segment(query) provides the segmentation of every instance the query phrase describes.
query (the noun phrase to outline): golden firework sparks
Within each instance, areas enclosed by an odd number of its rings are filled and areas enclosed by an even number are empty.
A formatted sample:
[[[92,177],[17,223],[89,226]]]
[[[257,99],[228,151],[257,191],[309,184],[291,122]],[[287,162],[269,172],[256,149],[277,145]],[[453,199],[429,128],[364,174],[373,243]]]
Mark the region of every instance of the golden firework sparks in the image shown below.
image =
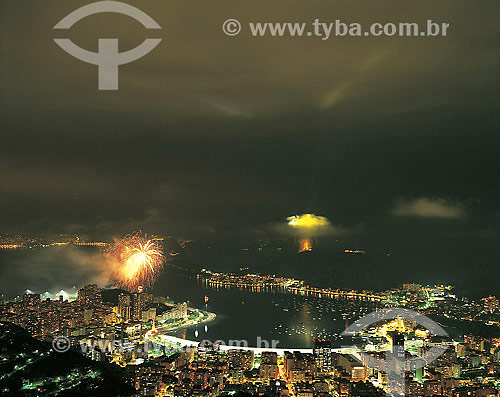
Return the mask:
[[[113,268],[112,279],[123,288],[134,291],[141,287],[146,288],[153,284],[163,266],[165,259],[161,245],[157,240],[150,239],[138,233],[126,237],[116,242],[107,254]]]

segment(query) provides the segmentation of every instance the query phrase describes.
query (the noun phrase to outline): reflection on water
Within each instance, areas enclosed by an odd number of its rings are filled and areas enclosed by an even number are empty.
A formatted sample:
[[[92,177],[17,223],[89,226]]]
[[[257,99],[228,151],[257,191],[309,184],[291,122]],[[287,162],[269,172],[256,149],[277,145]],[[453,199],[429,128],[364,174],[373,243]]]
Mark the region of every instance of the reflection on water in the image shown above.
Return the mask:
[[[247,340],[250,346],[255,346],[258,336],[267,341],[279,340],[278,347],[310,348],[314,337],[330,338],[334,341],[345,328],[347,322],[352,322],[374,310],[376,304],[365,302],[327,299],[311,296],[303,296],[286,293],[282,290],[266,288],[254,292],[243,289],[212,289],[192,278],[170,275],[163,273],[152,291],[154,295],[167,296],[176,301],[189,301],[190,306],[208,310],[217,314],[217,319],[208,326],[191,328],[174,332],[175,336],[196,340],[223,340],[226,344],[231,340]],[[210,298],[206,304],[206,296]]]

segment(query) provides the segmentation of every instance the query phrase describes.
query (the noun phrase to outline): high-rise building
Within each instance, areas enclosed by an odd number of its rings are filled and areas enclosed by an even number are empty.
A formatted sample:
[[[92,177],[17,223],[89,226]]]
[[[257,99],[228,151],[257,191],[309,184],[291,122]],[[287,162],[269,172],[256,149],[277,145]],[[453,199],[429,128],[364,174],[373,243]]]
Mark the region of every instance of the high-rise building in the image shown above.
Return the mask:
[[[96,305],[102,303],[102,297],[101,290],[94,284],[90,284],[92,285],[87,285],[82,288],[78,290],[78,302],[84,305]]]
[[[127,294],[121,293],[118,297],[118,313],[121,317],[122,322],[123,321],[129,321],[131,318],[131,299],[129,295]]]
[[[142,312],[145,307],[145,301],[146,295],[141,292],[135,292],[132,296],[132,318],[137,321],[142,319]]]
[[[315,359],[313,353],[302,353],[303,360],[304,362],[304,366],[305,376],[307,381],[311,381],[315,378],[317,373]]]
[[[54,332],[59,331],[60,327],[60,313],[54,310],[45,313],[41,318],[40,325],[41,329],[41,333],[43,336],[47,336]]]
[[[232,368],[242,369],[245,370],[249,370],[253,367],[254,355],[253,351],[238,350],[234,349],[227,352],[227,358],[229,363]]]
[[[22,303],[25,308],[35,308],[39,306],[41,302],[40,294],[30,294],[26,293],[28,294],[24,294]]]
[[[313,353],[315,360],[316,364],[316,368],[319,373],[328,373],[332,371],[332,345],[330,339],[313,339]]]
[[[306,369],[310,364],[304,355],[299,351],[294,351],[293,353],[287,352],[284,353],[284,367],[286,376],[291,382],[304,381],[306,377]]]
[[[278,357],[276,352],[263,352],[261,356],[261,364],[259,368],[259,376],[264,379],[277,379],[279,370],[278,369]]]
[[[405,349],[404,344],[405,340],[403,334],[397,331],[390,331],[388,334],[392,342],[392,352],[391,350],[392,357],[387,362],[387,375],[390,391],[393,393],[404,393],[405,389],[405,385],[404,372],[402,373],[405,363]]]
[[[288,373],[294,366],[294,364],[295,362],[293,353],[288,351],[285,351],[284,354],[283,364],[285,372],[285,373],[288,377]]]
[[[220,356],[220,346],[209,342],[210,341],[203,341],[198,344],[197,350],[197,356],[198,360],[207,362],[208,363],[212,363],[218,361]]]
[[[396,355],[398,359],[405,359],[404,342],[405,340],[404,335],[396,331],[392,331],[388,333],[392,341],[392,353]]]
[[[178,311],[179,315],[179,318],[187,318],[187,302],[182,302],[184,303],[178,303],[176,307]]]
[[[152,307],[150,308],[142,311],[142,319],[140,319],[144,322],[155,321],[156,319],[156,308]]]
[[[157,316],[157,320],[160,321],[166,321],[176,319],[186,319],[187,317],[187,304],[188,303],[184,302],[182,303],[178,303],[175,307],[165,311],[160,315]]]
[[[467,354],[468,350],[468,348],[466,344],[457,344],[455,348],[456,348],[456,354],[458,358],[465,358]]]

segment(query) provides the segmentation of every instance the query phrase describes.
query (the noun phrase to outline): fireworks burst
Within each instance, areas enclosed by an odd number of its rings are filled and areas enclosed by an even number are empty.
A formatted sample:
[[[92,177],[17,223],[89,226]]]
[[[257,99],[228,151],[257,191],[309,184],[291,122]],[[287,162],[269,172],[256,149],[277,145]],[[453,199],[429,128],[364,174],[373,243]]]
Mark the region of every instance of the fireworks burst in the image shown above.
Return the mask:
[[[162,268],[165,261],[161,245],[158,240],[149,239],[139,233],[138,234],[130,235],[116,242],[109,251],[108,256],[111,261],[113,268],[113,272],[112,279],[122,287],[130,291],[135,291],[141,288],[147,288],[153,284]]]

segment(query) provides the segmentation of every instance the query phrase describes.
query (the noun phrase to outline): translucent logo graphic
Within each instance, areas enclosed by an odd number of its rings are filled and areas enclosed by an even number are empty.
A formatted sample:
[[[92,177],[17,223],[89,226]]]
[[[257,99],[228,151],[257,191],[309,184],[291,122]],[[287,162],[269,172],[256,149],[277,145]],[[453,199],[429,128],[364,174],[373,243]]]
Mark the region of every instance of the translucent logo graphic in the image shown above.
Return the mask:
[[[161,41],[161,39],[147,39],[138,46],[131,50],[119,53],[118,39],[112,38],[104,38],[98,40],[98,52],[94,52],[88,51],[76,45],[69,39],[64,39],[58,38],[53,40],[65,51],[74,57],[84,62],[98,66],[98,90],[118,90],[119,81],[118,74],[118,66],[130,63],[143,57],[155,48]],[[77,22],[91,15],[103,13],[117,13],[126,15],[136,20],[148,29],[161,29],[161,26],[149,16],[137,8],[121,2],[115,1],[99,1],[84,6],[70,13],[54,26],[54,29],[69,29]]]
[[[54,338],[52,342],[52,346],[53,350],[59,353],[63,353],[68,351],[70,349],[71,345],[71,344],[68,338],[63,336],[59,336]]]
[[[447,350],[448,346],[435,344],[424,355],[407,360],[405,350],[403,338],[398,338],[397,332],[392,339],[392,346],[390,350],[386,352],[384,360],[364,352],[358,352],[350,354],[354,359],[371,368],[376,369],[387,374],[387,386],[386,391],[388,396],[397,396],[404,395],[405,391],[405,373],[424,367],[438,358]],[[410,321],[421,326],[429,331],[434,336],[448,337],[447,332],[439,325],[427,317],[417,312],[408,309],[396,308],[389,308],[373,312],[350,325],[340,336],[353,336],[368,328],[370,326],[385,320],[390,320],[401,319]],[[342,347],[349,348],[347,345]]]

